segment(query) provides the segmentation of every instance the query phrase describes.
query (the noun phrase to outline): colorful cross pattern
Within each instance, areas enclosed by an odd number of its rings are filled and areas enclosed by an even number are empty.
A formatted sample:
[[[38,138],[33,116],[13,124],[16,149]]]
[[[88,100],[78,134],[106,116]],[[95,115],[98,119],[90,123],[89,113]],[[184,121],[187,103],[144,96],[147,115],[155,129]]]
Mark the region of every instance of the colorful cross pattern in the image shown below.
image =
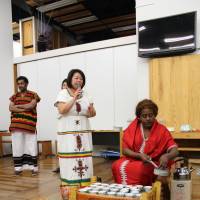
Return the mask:
[[[78,166],[75,166],[73,169],[73,171],[77,172],[79,177],[82,179],[82,178],[85,174],[85,170],[86,172],[88,170],[88,166],[87,165],[83,166],[83,161],[80,159],[78,159],[77,162],[78,162]]]

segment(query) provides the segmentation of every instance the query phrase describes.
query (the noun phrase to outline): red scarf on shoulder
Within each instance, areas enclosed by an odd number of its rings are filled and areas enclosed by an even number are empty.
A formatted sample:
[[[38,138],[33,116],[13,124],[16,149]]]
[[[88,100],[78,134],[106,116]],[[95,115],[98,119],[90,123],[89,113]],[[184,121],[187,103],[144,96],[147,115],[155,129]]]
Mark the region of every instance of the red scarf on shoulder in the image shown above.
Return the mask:
[[[172,137],[170,133],[167,129],[166,127],[161,124],[156,120],[155,121],[150,131],[149,137],[145,144],[144,151],[144,153],[150,156],[153,160],[158,161],[161,155],[165,153],[171,148],[177,146]],[[128,127],[124,132],[123,139],[123,148],[128,148],[134,151],[135,152],[139,152],[140,149],[144,139],[143,138],[141,130],[141,124],[138,119],[137,117]]]

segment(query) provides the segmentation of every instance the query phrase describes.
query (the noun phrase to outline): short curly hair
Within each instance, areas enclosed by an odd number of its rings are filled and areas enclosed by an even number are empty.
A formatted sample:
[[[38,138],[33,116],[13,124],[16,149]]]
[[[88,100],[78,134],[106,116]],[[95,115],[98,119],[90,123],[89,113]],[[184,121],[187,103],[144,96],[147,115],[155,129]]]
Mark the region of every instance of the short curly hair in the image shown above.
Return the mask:
[[[80,87],[83,88],[84,86],[86,81],[85,74],[79,69],[73,69],[68,73],[67,80],[67,84],[69,88],[73,88],[72,83],[72,79],[75,73],[79,73],[81,76],[83,80],[83,85]]]
[[[141,101],[137,104],[135,113],[138,118],[139,118],[143,109],[147,108],[152,110],[155,117],[157,116],[158,112],[158,107],[152,100],[148,99],[145,99]]]
[[[28,77],[23,76],[19,76],[18,78],[17,76],[16,82],[20,81],[21,80],[25,82],[27,85],[29,82],[27,78]]]

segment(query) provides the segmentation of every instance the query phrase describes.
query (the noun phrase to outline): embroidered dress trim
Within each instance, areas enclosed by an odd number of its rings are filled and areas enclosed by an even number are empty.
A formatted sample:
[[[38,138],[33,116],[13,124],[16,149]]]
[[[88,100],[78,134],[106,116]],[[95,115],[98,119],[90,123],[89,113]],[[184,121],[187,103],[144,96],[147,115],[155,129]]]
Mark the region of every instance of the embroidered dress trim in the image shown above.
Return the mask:
[[[124,183],[126,186],[127,182],[127,178],[126,167],[129,162],[129,160],[124,161],[121,165],[120,168],[121,181],[123,185]]]
[[[90,178],[86,179],[70,180],[61,178],[61,182],[62,181],[69,184],[83,183],[90,183],[91,178],[90,180]]]
[[[143,142],[139,150],[140,153],[144,153],[144,150],[146,142],[148,139],[148,138],[145,139],[144,135],[144,131],[141,123],[140,127],[141,129],[141,133],[143,140]]]
[[[36,167],[37,167],[37,158],[39,157],[35,156],[32,156],[27,154],[23,154],[23,156],[17,157],[13,157],[14,162],[14,166],[17,167],[22,167],[24,165],[32,165]]]
[[[58,152],[58,157],[61,158],[78,158],[87,157],[91,157],[92,155],[92,151],[87,151],[85,152],[74,152],[66,153]]]

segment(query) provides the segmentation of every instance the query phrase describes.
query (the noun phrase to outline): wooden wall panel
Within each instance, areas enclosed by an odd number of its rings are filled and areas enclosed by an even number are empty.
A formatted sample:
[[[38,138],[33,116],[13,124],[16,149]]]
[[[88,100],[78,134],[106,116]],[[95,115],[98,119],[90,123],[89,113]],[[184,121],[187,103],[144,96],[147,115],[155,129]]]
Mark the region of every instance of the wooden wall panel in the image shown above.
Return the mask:
[[[152,59],[150,62],[150,97],[158,104],[159,108],[159,112],[158,119],[168,126],[173,126],[177,131],[180,130],[180,125],[186,123],[191,124],[193,128],[200,129],[200,65],[199,67],[200,59],[200,55],[190,55],[188,56],[181,56],[162,58]]]
[[[16,82],[17,76],[17,64],[14,64],[13,67],[13,76],[14,90],[15,94],[17,91],[17,86]]]
[[[22,48],[22,53],[23,55],[27,55],[30,54],[35,53],[35,22],[34,17],[31,17],[27,18],[20,20],[20,37]]]
[[[22,23],[23,39],[23,44],[25,47],[28,46],[33,45],[33,27],[32,20],[27,20],[29,21],[25,21]]]
[[[200,128],[200,56],[198,56],[198,58],[191,60],[189,68],[190,71],[189,76],[190,88],[189,93],[189,97],[190,97],[188,101],[189,101],[188,104],[192,106],[189,106],[189,117],[190,115],[189,122],[190,124],[194,124],[194,127]]]
[[[23,51],[23,55],[27,55],[32,54],[34,53],[34,49],[32,48],[24,48]]]

